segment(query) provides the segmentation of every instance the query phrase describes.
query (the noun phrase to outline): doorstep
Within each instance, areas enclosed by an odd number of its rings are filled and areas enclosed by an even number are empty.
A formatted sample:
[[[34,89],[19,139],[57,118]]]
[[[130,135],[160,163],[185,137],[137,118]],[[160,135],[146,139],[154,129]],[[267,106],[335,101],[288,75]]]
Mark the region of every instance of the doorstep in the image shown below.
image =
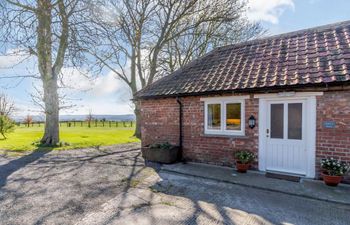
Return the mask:
[[[166,165],[162,165],[160,170],[164,171],[198,177],[245,186],[255,188],[298,196],[319,200],[343,204],[350,205],[350,185],[341,184],[337,187],[326,186],[323,181],[307,179],[303,179],[299,182],[295,182],[265,177],[265,174],[257,171],[249,171],[246,174],[238,173],[232,168],[198,163],[176,163],[178,164]]]

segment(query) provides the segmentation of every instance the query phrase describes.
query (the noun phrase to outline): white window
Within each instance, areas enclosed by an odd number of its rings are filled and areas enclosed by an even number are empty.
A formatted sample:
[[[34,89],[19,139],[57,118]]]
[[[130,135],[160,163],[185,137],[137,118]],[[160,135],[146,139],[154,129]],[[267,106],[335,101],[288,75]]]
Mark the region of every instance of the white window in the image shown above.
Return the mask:
[[[233,97],[224,97],[210,98],[206,98],[200,99],[205,102],[205,134],[233,135],[240,136],[245,136],[245,117],[244,119],[245,111],[245,102],[246,96],[241,96],[237,97],[235,96]]]

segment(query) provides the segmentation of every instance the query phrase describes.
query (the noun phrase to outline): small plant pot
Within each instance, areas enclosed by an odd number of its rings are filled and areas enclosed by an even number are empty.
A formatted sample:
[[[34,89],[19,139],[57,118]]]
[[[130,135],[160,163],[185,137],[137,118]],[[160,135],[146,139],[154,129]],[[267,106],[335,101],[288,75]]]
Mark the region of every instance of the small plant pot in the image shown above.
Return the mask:
[[[245,164],[238,162],[236,162],[236,168],[238,172],[242,173],[246,173],[250,166],[250,165],[249,163]]]
[[[343,177],[341,176],[335,176],[329,175],[325,173],[322,173],[322,176],[324,181],[326,185],[331,186],[336,186],[341,182]]]

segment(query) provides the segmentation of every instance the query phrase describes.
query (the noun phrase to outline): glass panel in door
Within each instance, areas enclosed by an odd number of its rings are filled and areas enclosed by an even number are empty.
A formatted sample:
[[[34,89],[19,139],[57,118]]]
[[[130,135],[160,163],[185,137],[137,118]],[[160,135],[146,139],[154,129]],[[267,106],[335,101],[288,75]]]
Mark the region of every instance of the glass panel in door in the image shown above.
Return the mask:
[[[271,104],[270,122],[271,124],[271,138],[282,139],[283,139],[284,135],[284,104],[282,103],[280,104]]]
[[[302,140],[302,103],[289,103],[288,106],[288,139]]]

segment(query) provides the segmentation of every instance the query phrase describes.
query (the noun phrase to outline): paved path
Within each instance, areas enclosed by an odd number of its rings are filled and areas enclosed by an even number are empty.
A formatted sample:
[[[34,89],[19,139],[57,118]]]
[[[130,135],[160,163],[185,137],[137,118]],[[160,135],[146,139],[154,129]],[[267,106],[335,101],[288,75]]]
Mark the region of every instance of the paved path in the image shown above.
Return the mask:
[[[26,156],[14,158],[0,157],[0,225],[55,224],[85,224],[90,225],[99,224],[131,225],[135,224],[148,225],[175,225],[250,224],[311,224],[350,224],[350,210],[348,206],[314,200],[278,193],[251,188],[166,172],[156,172],[152,169],[144,166],[143,160],[140,156],[139,145],[132,144],[100,150],[92,149],[68,151],[38,152]]]
[[[265,174],[255,171],[249,171],[246,173],[237,173],[233,168],[196,163],[176,163],[178,164],[166,165],[162,165],[161,170],[165,171],[209,179],[235,184],[237,184],[248,187],[252,187],[264,190],[271,190],[269,191],[284,193],[319,200],[323,200],[336,203],[340,203],[350,205],[350,185],[341,184],[336,187],[331,187],[324,184],[323,181],[319,181],[308,179],[302,179],[301,182],[293,182],[285,180],[270,178],[266,177]]]
[[[280,193],[276,193],[224,183],[206,180],[201,178],[197,178],[173,174],[165,172],[161,172],[158,177],[153,176],[148,178],[149,183],[138,188],[133,188],[128,191],[107,202],[98,210],[93,213],[86,215],[84,219],[78,222],[77,225],[89,224],[90,225],[110,224],[123,225],[135,224],[150,225],[177,225],[181,224],[186,225],[217,225],[239,224],[237,225],[280,224],[330,225],[343,224],[349,224],[350,220],[350,207],[342,205],[292,196]]]

